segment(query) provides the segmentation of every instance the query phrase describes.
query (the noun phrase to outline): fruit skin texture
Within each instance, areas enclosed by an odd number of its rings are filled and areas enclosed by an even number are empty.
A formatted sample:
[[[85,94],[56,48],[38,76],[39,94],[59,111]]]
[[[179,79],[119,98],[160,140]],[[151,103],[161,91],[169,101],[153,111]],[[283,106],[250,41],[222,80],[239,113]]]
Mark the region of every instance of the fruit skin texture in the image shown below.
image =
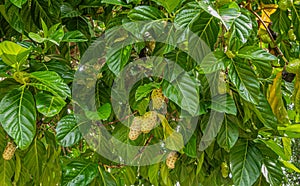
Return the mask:
[[[173,169],[175,168],[175,164],[178,158],[178,155],[176,151],[173,151],[169,153],[166,160],[166,164],[168,168]]]
[[[157,120],[157,113],[154,111],[148,111],[150,112],[146,112],[143,116],[143,121],[141,125],[141,131],[144,133],[148,133],[155,127]]]
[[[8,160],[12,159],[12,158],[14,155],[16,148],[16,147],[13,142],[8,142],[4,151],[2,155],[2,156],[4,160]]]
[[[158,109],[162,108],[165,102],[165,98],[163,94],[162,95],[162,90],[160,89],[154,89],[152,92],[151,96],[153,109],[159,110]]]
[[[136,140],[141,133],[142,133],[141,130],[141,125],[143,121],[143,118],[140,116],[136,116],[138,117],[134,117],[134,118],[131,125],[129,135],[129,139],[132,140]]]

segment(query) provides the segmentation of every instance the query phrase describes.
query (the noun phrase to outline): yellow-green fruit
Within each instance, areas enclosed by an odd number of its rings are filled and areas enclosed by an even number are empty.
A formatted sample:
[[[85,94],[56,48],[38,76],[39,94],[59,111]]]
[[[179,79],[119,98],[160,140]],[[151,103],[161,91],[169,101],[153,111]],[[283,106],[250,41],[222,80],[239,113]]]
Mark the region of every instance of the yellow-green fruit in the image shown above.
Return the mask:
[[[228,56],[227,57],[231,59],[235,57],[234,53],[232,51],[228,50],[224,53]]]
[[[296,35],[294,33],[293,29],[290,29],[288,32],[288,36],[291,41],[295,41],[296,39]]]
[[[3,159],[6,160],[10,160],[14,155],[16,149],[16,145],[15,147],[14,143],[10,142],[8,142],[6,147],[2,155]]]
[[[148,133],[155,127],[157,120],[157,113],[154,111],[148,111],[150,112],[146,112],[143,116],[143,121],[141,125],[141,131],[144,133]]]
[[[227,93],[226,79],[226,75],[225,72],[221,71],[220,71],[219,75],[218,88],[218,92],[219,94],[223,94]]]
[[[292,59],[286,67],[287,72],[291,73],[295,73],[296,74],[300,72],[300,59],[294,59],[293,61]]]
[[[229,174],[229,168],[226,162],[222,162],[221,166],[221,170],[222,176],[223,178],[227,178]]]
[[[286,11],[288,7],[288,0],[279,0],[278,5],[281,10]]]
[[[130,140],[136,140],[141,133],[141,125],[143,121],[143,118],[139,116],[136,117],[135,116],[130,127],[130,131],[128,136]]]
[[[173,169],[175,168],[175,164],[177,160],[178,156],[177,152],[175,151],[173,151],[169,153],[166,160],[166,164],[168,168]]]
[[[163,107],[163,105],[165,102],[165,98],[163,94],[161,89],[154,89],[152,92],[151,96],[153,108],[155,109],[159,109]]]
[[[25,83],[29,82],[29,74],[26,72],[16,72],[13,74],[13,78],[18,82],[22,84],[27,84]]]

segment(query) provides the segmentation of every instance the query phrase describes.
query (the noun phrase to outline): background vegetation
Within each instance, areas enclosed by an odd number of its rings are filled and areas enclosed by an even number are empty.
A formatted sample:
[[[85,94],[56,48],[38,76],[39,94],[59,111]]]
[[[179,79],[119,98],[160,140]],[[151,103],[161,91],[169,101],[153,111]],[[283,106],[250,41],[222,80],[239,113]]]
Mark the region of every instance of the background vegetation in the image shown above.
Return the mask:
[[[0,101],[0,151],[3,155],[0,159],[0,185],[152,185],[173,185],[178,182],[182,185],[300,185],[300,151],[299,146],[300,128],[299,120],[300,102],[300,1],[288,0],[252,0],[243,1],[219,0],[215,1],[173,0],[71,0],[0,0]],[[136,140],[130,140],[128,134],[130,129],[122,124],[111,109],[110,91],[116,74],[127,64],[134,59],[141,57],[160,56],[174,61],[200,82],[197,96],[189,98],[200,102],[199,122],[190,140],[184,139],[179,132],[175,140],[179,146],[187,142],[183,149],[171,157],[176,161],[174,170],[166,161],[146,166],[129,166],[112,162],[95,153],[82,137],[73,113],[73,101],[71,95],[71,90],[74,74],[85,51],[96,39],[104,34],[109,34],[112,28],[123,23],[145,21],[165,21],[176,24],[176,28],[188,29],[197,34],[214,51],[203,59],[202,63],[206,68],[205,72],[198,67],[197,63],[184,52],[164,44],[153,41],[127,46],[108,57],[107,63],[101,69],[97,86],[98,106],[99,116],[106,128],[114,136],[127,143],[145,146],[159,142],[166,134],[167,128],[172,131],[178,127],[177,116],[182,111],[192,112],[194,108],[188,108],[181,104],[182,94],[175,94],[168,89],[159,78],[149,78],[137,83],[130,97],[130,106],[136,117],[142,115],[150,109],[148,105],[151,99],[151,91],[160,87],[165,98],[160,101],[166,104],[166,119],[149,133],[140,134]],[[217,82],[227,85],[217,90],[219,95],[226,95],[227,100],[218,100],[217,104],[228,106],[211,107],[212,97],[205,74],[212,74]],[[223,122],[209,122],[208,118],[212,110],[226,114]],[[168,154],[175,148],[167,145],[161,149]],[[210,143],[201,141],[203,134]],[[116,151],[117,146],[111,145],[111,151]],[[183,88],[188,90],[190,85],[186,83]],[[115,38],[115,43],[119,42],[121,38]]]

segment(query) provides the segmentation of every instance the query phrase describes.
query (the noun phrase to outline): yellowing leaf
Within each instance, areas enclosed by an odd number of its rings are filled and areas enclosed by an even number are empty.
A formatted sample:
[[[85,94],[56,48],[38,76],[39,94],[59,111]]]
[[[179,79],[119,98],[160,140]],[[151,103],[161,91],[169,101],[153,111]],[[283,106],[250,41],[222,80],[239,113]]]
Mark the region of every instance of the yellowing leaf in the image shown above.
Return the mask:
[[[165,138],[173,133],[173,130],[170,126],[167,120],[164,115],[160,114],[157,114],[159,118],[161,121],[164,131],[164,138],[167,139]]]
[[[273,112],[278,120],[278,122],[282,124],[286,124],[290,123],[289,119],[288,114],[284,105],[284,103],[282,97],[281,87],[282,77],[282,72],[278,72],[275,79],[274,78],[273,83],[269,88],[269,92],[268,101],[271,107]]]
[[[272,14],[277,10],[278,6],[279,5],[273,4],[263,4],[261,5],[262,13],[261,17],[264,22],[267,25],[265,26],[269,26],[270,22],[271,22],[270,18],[271,14]],[[266,28],[262,25],[260,25],[260,28],[266,30]]]
[[[282,160],[281,162],[283,163],[285,167],[295,171],[296,172],[300,173],[300,170],[293,164],[287,161]]]

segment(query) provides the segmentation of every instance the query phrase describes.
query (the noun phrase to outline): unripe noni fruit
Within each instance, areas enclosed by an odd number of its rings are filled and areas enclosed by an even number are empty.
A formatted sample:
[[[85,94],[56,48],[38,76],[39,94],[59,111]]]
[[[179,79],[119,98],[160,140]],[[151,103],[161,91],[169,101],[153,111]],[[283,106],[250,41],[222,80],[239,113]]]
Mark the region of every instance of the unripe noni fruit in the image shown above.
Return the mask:
[[[130,127],[129,138],[129,139],[134,140],[136,140],[141,133],[141,125],[143,121],[143,118],[141,116],[137,116],[136,118],[135,116]]]
[[[16,147],[13,142],[8,142],[4,151],[2,155],[2,156],[4,160],[8,160],[12,159],[12,158],[14,155],[16,148]]]
[[[221,167],[221,173],[223,178],[227,178],[229,174],[229,168],[226,162],[222,162]]]
[[[157,113],[154,111],[148,111],[150,112],[146,112],[143,116],[143,121],[141,125],[141,131],[144,133],[148,133],[155,127],[157,120]]]
[[[175,168],[175,164],[178,158],[178,155],[176,151],[173,151],[169,153],[166,160],[166,164],[168,168],[173,169]]]
[[[163,107],[163,106],[165,102],[165,98],[163,94],[161,89],[154,89],[152,92],[151,96],[153,109],[157,109],[157,110]]]

